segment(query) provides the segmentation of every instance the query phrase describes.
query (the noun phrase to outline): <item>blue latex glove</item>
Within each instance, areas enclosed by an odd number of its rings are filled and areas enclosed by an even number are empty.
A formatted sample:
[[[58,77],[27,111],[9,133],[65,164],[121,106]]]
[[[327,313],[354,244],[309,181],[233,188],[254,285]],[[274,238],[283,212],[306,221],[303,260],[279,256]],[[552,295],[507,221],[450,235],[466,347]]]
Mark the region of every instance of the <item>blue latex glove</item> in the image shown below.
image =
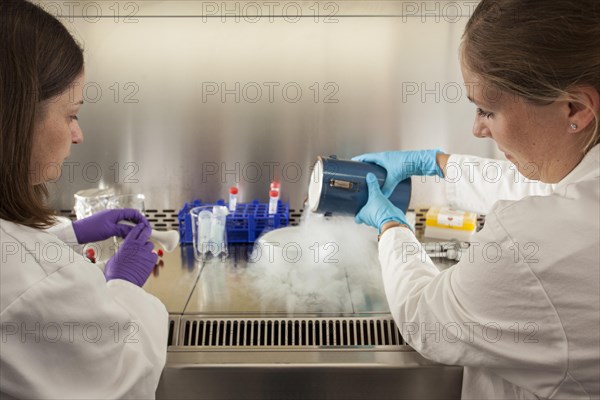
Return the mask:
[[[158,258],[158,254],[151,252],[154,248],[153,244],[148,241],[151,233],[151,229],[143,223],[138,223],[127,236],[114,256],[108,260],[104,271],[107,281],[115,279],[120,279],[128,281],[140,287],[144,285],[148,277],[153,270]]]
[[[431,176],[436,175],[443,178],[443,173],[437,163],[436,156],[442,150],[437,149],[433,150],[409,151],[400,151],[373,153],[369,153],[351,158],[356,161],[372,163],[383,167],[387,172],[387,176],[382,189],[383,194],[388,198],[398,184],[413,175],[420,176],[427,175]]]
[[[150,229],[150,224],[146,219],[138,210],[132,209],[115,209],[113,210],[104,210],[94,214],[89,217],[73,222],[73,228],[79,244],[101,241],[114,236],[125,238],[134,227],[117,223],[123,219],[131,221],[137,224],[141,223]]]
[[[406,217],[403,211],[393,205],[383,194],[380,189],[378,180],[374,174],[369,173],[366,177],[369,196],[368,201],[358,213],[355,217],[355,222],[365,224],[377,228],[381,234],[381,228],[386,222],[395,221],[410,226],[406,220]]]

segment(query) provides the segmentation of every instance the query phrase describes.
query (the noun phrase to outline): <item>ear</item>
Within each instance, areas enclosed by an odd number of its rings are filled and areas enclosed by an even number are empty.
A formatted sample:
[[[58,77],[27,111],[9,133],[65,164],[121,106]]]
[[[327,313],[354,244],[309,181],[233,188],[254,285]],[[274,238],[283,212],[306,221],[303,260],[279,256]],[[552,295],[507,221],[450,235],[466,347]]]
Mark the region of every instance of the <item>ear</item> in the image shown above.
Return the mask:
[[[600,94],[597,89],[591,86],[580,86],[569,92],[571,95],[571,101],[569,101],[569,125],[574,124],[578,127],[575,129],[569,128],[569,132],[580,132],[586,129],[595,119],[594,110],[598,113],[600,109]]]

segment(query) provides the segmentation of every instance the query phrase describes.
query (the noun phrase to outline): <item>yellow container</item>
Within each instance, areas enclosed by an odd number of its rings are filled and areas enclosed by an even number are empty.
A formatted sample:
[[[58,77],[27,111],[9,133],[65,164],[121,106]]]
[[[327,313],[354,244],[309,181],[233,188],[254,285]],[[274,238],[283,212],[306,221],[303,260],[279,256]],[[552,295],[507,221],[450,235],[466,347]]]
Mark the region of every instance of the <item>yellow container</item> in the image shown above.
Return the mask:
[[[471,212],[459,210],[448,207],[444,207],[434,206],[429,209],[426,215],[425,233],[425,237],[450,240],[454,239],[462,241],[469,241],[473,233],[475,233],[477,225],[477,215]]]

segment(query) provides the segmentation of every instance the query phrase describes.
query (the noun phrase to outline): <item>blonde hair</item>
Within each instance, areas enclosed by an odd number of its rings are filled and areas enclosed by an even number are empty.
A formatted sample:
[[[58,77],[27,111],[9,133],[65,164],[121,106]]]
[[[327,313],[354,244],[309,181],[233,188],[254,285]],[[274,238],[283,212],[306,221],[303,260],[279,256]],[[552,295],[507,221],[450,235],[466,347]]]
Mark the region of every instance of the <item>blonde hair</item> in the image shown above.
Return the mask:
[[[570,0],[481,0],[466,26],[461,47],[461,55],[464,65],[488,84],[508,93],[521,97],[534,104],[549,104],[562,96],[575,103],[582,104],[581,100],[574,97],[571,92],[575,88],[583,86],[594,87],[600,94],[600,0],[578,0],[576,5]],[[600,109],[591,109],[595,117],[595,124],[588,128],[590,135],[582,135],[586,141],[583,147],[584,153],[600,142],[599,119]]]

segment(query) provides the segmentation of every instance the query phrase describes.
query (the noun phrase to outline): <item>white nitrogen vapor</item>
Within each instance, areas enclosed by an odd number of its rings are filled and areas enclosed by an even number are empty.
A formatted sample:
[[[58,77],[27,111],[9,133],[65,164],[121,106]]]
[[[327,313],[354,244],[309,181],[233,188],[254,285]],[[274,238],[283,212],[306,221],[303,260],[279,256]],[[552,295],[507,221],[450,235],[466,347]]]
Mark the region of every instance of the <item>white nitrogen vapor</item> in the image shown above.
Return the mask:
[[[351,313],[373,311],[389,311],[385,300],[377,250],[376,230],[363,225],[357,225],[352,217],[326,217],[316,214],[305,213],[299,227],[284,228],[270,232],[260,238],[254,250],[261,257],[255,257],[256,261],[249,263],[246,272],[249,276],[252,288],[257,295],[263,311],[275,309],[285,311],[289,314],[300,313]]]

